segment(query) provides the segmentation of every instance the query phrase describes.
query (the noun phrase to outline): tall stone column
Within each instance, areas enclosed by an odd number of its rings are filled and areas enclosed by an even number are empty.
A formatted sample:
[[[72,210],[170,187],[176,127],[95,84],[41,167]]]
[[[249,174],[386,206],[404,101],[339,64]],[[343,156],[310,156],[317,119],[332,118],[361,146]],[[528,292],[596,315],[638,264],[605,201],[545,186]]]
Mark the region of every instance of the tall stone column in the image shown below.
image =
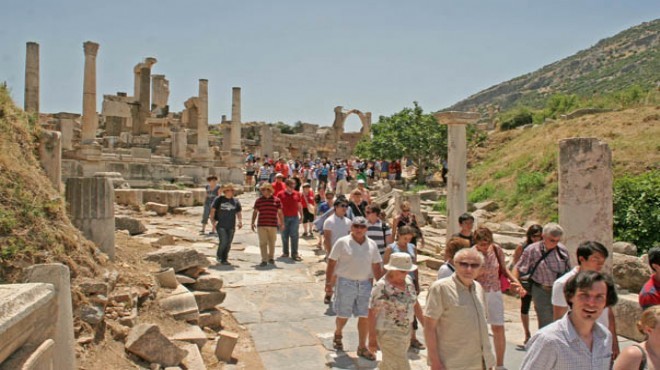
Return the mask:
[[[231,124],[231,145],[230,149],[231,153],[230,167],[240,167],[242,163],[241,138],[241,87],[232,87],[232,108],[231,115],[232,113]]]
[[[114,261],[115,251],[114,190],[110,179],[106,177],[69,177],[66,182],[65,198],[68,204],[69,215],[72,222],[83,234],[87,238],[96,244],[102,252],[106,253],[110,259]]]
[[[98,127],[98,118],[96,108],[96,58],[99,47],[98,43],[88,41],[83,44],[84,48],[85,61],[84,70],[83,101],[82,132],[82,144],[91,144],[96,143],[96,131]]]
[[[152,105],[155,109],[159,109],[164,108],[168,105],[168,100],[170,92],[169,87],[169,82],[164,75],[152,75]]]
[[[39,44],[35,42],[26,42],[26,56],[25,79],[24,111],[31,114],[39,113],[39,68]]]
[[[479,117],[479,113],[447,111],[449,112],[439,112],[433,115],[439,123],[448,125],[448,161],[447,206],[448,213],[447,216],[447,235],[448,237],[459,231],[458,217],[467,211],[467,154],[466,125],[477,121]]]
[[[146,120],[150,117],[151,107],[151,69],[153,65],[157,63],[156,58],[148,57],[143,62],[136,65],[134,69],[135,75],[135,79],[134,83],[136,84],[134,88],[135,96],[139,104],[138,113],[138,121],[133,123],[133,135],[149,134],[149,128],[146,124]]]
[[[563,242],[569,250],[572,264],[576,265],[576,251],[579,244],[589,240],[600,242],[607,248],[610,255],[606,265],[610,273],[612,264],[613,224],[613,180],[611,151],[608,144],[595,138],[571,138],[559,141],[559,222],[565,231]]]
[[[207,156],[209,152],[208,139],[208,80],[204,79],[199,79],[199,106],[197,122],[197,154],[201,156]]]

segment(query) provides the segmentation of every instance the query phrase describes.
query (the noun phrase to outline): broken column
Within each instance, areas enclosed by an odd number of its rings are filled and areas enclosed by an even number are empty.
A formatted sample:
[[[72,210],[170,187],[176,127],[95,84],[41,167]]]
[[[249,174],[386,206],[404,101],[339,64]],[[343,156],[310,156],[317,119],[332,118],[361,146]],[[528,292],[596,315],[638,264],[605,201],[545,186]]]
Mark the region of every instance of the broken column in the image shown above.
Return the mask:
[[[96,131],[98,127],[98,118],[96,110],[96,60],[99,44],[89,41],[83,43],[85,59],[84,72],[83,99],[82,134],[82,144],[92,144],[96,143]]]
[[[53,369],[71,370],[76,369],[75,350],[75,346],[70,279],[70,272],[68,267],[62,264],[56,263],[51,264],[42,264],[30,266],[26,271],[26,283],[47,283],[53,285],[56,297],[57,305],[57,311],[55,325],[55,329],[52,338],[54,339],[53,352],[57,354],[53,358]]]
[[[57,191],[61,192],[61,176],[62,156],[61,133],[56,131],[43,130],[40,135],[39,152],[39,161],[47,176]]]
[[[112,183],[108,177],[72,177],[67,179],[65,194],[69,213],[72,223],[82,232],[85,237],[95,243],[101,251],[107,254],[112,261],[114,259],[115,251],[114,191]]]
[[[151,97],[152,111],[155,111],[159,109],[164,109],[168,104],[169,92],[170,94],[169,86],[169,82],[164,75],[152,75],[152,95]]]
[[[185,163],[187,158],[187,132],[183,127],[178,130],[172,130],[170,134],[171,134],[171,153],[174,163]]]
[[[134,67],[135,79],[134,81],[135,85],[134,87],[135,97],[139,104],[138,111],[138,118],[137,122],[133,122],[133,135],[150,134],[149,127],[146,123],[146,119],[150,117],[151,107],[150,103],[151,83],[151,68],[157,62],[156,58],[148,57],[143,62],[138,64]]]
[[[448,125],[448,170],[447,193],[447,236],[452,235],[458,232],[459,228],[458,221],[458,217],[467,211],[467,154],[466,125],[477,121],[479,117],[479,113],[448,111],[435,113],[434,116],[439,123]]]
[[[201,157],[207,157],[209,153],[208,138],[208,80],[204,79],[199,79],[199,105],[197,121],[197,149],[196,154]]]
[[[24,108],[25,112],[32,114],[39,113],[39,44],[35,42],[27,42],[26,47],[25,83]]]
[[[241,87],[233,87],[232,89],[231,134],[231,144],[230,149],[231,153],[230,164],[229,162],[230,167],[240,167],[242,163],[241,138]]]
[[[590,240],[600,242],[608,249],[609,257],[606,264],[609,271],[611,270],[613,235],[613,182],[611,153],[608,144],[595,138],[572,138],[559,141],[559,193],[558,197],[559,209],[559,223],[564,229],[563,242],[569,250],[572,264],[577,265],[576,252],[579,244]]]

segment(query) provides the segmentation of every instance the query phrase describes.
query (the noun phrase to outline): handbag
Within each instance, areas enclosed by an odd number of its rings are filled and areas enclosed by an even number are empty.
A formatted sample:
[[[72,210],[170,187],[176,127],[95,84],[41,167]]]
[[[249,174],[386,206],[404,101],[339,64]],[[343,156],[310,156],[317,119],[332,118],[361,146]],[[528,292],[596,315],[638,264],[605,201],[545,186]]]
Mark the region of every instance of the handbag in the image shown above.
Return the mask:
[[[494,244],[493,246],[496,257],[498,261],[499,267],[499,276],[501,287],[501,291],[504,292],[508,290],[511,286],[510,282],[506,274],[506,269],[507,268],[502,265],[502,260],[500,252],[500,247]]]

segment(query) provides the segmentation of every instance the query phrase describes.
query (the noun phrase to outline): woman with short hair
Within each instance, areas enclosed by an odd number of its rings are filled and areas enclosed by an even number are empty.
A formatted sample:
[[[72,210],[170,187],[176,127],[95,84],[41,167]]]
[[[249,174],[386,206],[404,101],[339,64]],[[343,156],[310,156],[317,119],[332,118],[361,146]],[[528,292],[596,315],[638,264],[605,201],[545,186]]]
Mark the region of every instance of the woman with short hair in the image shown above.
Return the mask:
[[[640,320],[637,324],[638,329],[647,339],[643,342],[638,344],[634,344],[624,349],[616,360],[613,369],[618,370],[641,369],[639,370],[651,369],[660,369],[660,305],[648,307],[643,313]]]

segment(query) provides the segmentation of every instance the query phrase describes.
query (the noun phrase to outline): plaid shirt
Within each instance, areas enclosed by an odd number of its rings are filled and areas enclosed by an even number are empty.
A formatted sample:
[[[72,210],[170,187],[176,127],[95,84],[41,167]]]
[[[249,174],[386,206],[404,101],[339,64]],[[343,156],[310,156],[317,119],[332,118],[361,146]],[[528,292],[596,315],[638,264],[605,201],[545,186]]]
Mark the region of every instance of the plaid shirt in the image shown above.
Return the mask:
[[[570,269],[570,261],[569,254],[566,248],[563,244],[559,243],[547,256],[543,261],[539,263],[531,279],[538,284],[551,287],[556,279],[562,275]],[[524,275],[530,272],[546,251],[544,244],[540,241],[532,244],[525,248],[520,259],[516,265],[520,275]]]
[[[592,330],[593,340],[591,351],[577,333],[568,315],[539,330],[530,340],[525,347],[527,351],[520,370],[534,370],[538,369],[549,370],[553,369],[590,370],[610,370],[612,351],[612,337],[608,330],[601,324],[595,322]]]

